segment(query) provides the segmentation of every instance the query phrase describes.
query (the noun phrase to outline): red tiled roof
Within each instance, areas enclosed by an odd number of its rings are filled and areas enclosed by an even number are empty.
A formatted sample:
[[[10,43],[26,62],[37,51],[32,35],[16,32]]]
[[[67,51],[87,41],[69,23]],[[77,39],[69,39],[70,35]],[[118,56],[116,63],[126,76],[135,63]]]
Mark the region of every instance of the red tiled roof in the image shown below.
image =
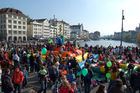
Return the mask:
[[[10,8],[4,8],[0,9],[0,14],[7,13],[11,13],[19,15],[25,16],[22,12],[16,9]]]

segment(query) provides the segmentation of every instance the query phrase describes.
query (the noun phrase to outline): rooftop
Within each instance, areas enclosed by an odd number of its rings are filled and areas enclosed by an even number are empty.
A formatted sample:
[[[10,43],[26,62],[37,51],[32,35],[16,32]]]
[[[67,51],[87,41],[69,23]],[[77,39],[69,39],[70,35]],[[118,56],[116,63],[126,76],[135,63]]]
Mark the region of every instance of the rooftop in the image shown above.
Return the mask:
[[[20,15],[25,16],[21,11],[16,9],[10,8],[3,8],[1,9],[0,10],[0,14],[9,13]]]

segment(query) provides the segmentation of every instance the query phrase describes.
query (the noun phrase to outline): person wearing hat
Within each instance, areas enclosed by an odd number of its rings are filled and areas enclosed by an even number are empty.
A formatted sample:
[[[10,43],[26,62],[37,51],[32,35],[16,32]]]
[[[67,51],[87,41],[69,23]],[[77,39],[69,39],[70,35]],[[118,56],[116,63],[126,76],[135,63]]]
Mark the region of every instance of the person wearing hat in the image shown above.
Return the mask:
[[[21,93],[21,86],[23,82],[24,76],[23,78],[23,73],[24,72],[20,71],[19,67],[16,67],[15,71],[14,71],[12,80],[13,80],[15,91],[14,89],[14,93],[16,93],[17,89],[18,91],[18,93]]]

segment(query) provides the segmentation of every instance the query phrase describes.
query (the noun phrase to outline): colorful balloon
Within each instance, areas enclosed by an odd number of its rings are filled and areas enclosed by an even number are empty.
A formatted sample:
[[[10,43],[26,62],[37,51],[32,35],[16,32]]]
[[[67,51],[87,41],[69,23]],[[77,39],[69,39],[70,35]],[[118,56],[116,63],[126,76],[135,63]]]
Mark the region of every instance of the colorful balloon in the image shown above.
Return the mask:
[[[45,48],[44,47],[41,51],[44,56],[47,52],[47,49]]]
[[[11,48],[11,52],[13,49],[14,48]]]
[[[27,58],[31,57],[30,56],[30,54],[27,54]]]
[[[108,63],[107,61],[107,67],[111,67],[112,65],[113,64],[109,61]]]
[[[49,44],[53,42],[52,38],[49,42]]]
[[[109,80],[111,78],[111,74],[110,73],[106,73],[106,76]]]
[[[82,71],[83,76],[86,76],[88,73],[88,71],[85,67]]]

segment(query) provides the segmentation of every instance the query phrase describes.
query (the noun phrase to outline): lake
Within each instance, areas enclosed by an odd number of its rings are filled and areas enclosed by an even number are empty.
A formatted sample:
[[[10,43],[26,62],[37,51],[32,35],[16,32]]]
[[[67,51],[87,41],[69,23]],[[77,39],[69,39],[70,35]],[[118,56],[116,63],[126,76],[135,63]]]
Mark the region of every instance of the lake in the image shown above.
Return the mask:
[[[84,44],[87,43],[90,47],[90,45],[94,46],[99,45],[99,46],[104,45],[102,46],[108,47],[110,45],[114,47],[119,46],[120,46],[120,41],[112,40],[106,40],[100,39],[102,40],[89,41],[84,42],[80,43],[81,48],[82,47],[86,45]],[[122,42],[122,46],[127,46],[125,47],[130,46],[136,47],[138,45],[133,43]]]

